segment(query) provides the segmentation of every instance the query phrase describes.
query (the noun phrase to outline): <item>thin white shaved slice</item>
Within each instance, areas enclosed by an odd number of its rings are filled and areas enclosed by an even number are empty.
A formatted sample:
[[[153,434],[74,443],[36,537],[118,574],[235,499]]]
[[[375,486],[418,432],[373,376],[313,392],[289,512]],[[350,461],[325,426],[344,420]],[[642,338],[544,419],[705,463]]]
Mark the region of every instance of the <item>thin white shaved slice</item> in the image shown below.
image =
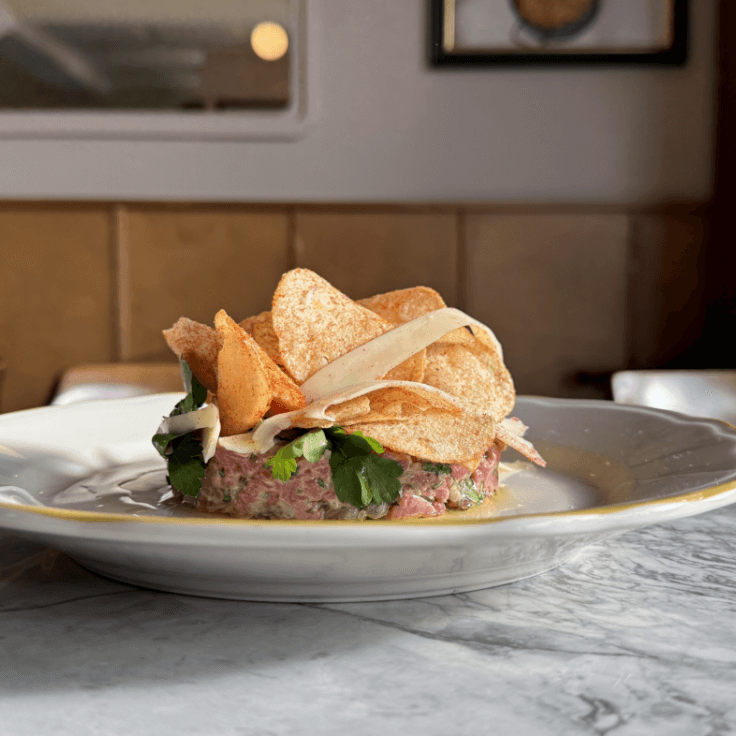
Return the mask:
[[[271,447],[277,434],[299,424],[293,424],[301,417],[308,417],[312,419],[321,419],[331,423],[333,420],[327,412],[332,405],[385,388],[404,388],[429,395],[434,395],[458,409],[462,408],[457,399],[446,392],[439,389],[408,381],[370,381],[332,394],[300,409],[273,416],[263,420],[254,431],[234,436],[236,440],[254,444],[255,450],[247,449],[247,452],[263,453]],[[239,452],[232,443],[232,448],[221,439],[220,446]]]
[[[308,401],[312,402],[370,380],[376,380],[421,350],[455,329],[469,325],[477,326],[485,330],[502,360],[501,347],[492,331],[485,325],[459,310],[452,308],[444,308],[427,313],[365,343],[333,361],[315,373],[300,386]]]
[[[518,433],[521,428],[522,433],[527,429],[519,419],[513,418],[505,420],[496,426],[496,438],[539,466],[546,467],[546,463],[534,447],[531,442],[525,439]]]
[[[214,425],[203,428],[202,434],[203,454],[204,463],[206,463],[214,456],[221,429],[221,425],[219,415]]]
[[[224,437],[220,437],[218,444],[225,449],[244,455],[248,455],[259,452],[258,448],[253,440],[253,430],[246,433]]]
[[[201,408],[190,412],[165,418],[157,430],[157,434],[182,434],[202,430],[201,441],[202,439],[204,461],[206,462],[214,456],[215,451],[220,433],[220,428],[219,412],[216,405],[209,404]]]

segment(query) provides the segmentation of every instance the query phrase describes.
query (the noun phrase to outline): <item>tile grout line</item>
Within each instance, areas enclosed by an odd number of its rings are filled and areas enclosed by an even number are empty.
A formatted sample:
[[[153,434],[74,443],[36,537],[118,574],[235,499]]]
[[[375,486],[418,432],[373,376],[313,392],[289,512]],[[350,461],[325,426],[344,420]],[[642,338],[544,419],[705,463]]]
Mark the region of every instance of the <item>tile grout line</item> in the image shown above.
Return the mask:
[[[467,259],[465,230],[466,220],[466,212],[462,209],[458,209],[455,215],[456,219],[456,246],[457,250],[456,261],[457,274],[456,275],[456,299],[457,307],[463,311],[467,311]]]
[[[127,213],[125,205],[117,204],[114,208],[114,244],[116,287],[116,308],[117,352],[117,361],[124,361],[130,358],[130,340],[131,310],[129,285],[130,279],[130,269],[127,236]]]
[[[108,248],[110,268],[109,279],[110,292],[109,317],[109,323],[111,331],[111,358],[113,362],[120,362],[120,331],[119,308],[119,282],[118,275],[119,265],[117,235],[117,205],[113,204],[108,211]]]
[[[633,321],[633,317],[636,311],[636,303],[639,297],[638,287],[641,264],[638,249],[639,220],[637,215],[630,212],[627,215],[627,225],[626,262],[625,272],[626,276],[625,293],[624,327],[625,331],[624,341],[625,345],[625,366],[628,370],[637,368],[637,355],[638,351],[637,336]]]

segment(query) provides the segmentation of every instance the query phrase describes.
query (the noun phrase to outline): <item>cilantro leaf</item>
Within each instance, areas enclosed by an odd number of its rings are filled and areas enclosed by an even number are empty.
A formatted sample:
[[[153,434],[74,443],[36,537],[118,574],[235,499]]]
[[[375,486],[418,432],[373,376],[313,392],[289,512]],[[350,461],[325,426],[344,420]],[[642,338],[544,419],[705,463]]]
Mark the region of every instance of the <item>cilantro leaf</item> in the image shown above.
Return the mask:
[[[333,427],[307,433],[281,448],[264,464],[276,479],[288,481],[297,471],[297,458],[302,456],[311,463],[317,462],[327,449],[331,449],[330,464],[333,485],[337,499],[362,509],[370,504],[391,503],[397,498],[401,488],[399,477],[404,472],[401,463],[380,456],[385,450],[378,441],[359,432],[348,434],[343,427]]]
[[[334,489],[338,499],[359,508],[363,508],[370,504],[391,503],[397,498],[401,487],[399,477],[403,472],[403,468],[398,462],[373,455],[346,457],[336,452],[330,459]]]
[[[360,431],[356,431],[350,436],[353,438],[360,438],[352,441],[359,446],[367,446],[374,452],[381,454],[384,452],[384,448],[378,441],[371,437],[362,435],[364,434]]]
[[[303,456],[308,462],[313,463],[317,462],[328,448],[329,443],[323,431],[318,430],[303,435],[290,443],[279,449],[275,455],[265,463],[266,467],[270,468],[274,477],[286,482],[297,470],[296,458]]]
[[[171,485],[186,495],[197,496],[205,476],[206,466],[204,461],[202,444],[194,433],[157,433],[152,438],[152,442],[157,451],[166,459],[168,466],[168,479]],[[187,394],[173,409],[169,416],[177,416],[197,409],[207,400],[207,390],[192,373],[188,364],[182,360],[181,368]]]
[[[401,488],[399,477],[403,474],[403,468],[399,462],[374,455],[365,458],[365,471],[374,503],[391,503],[396,500]]]
[[[190,387],[184,399],[177,403],[170,415],[173,416],[193,411],[201,406],[207,400],[207,390],[198,380],[193,374],[188,364],[183,361],[182,368],[185,379],[185,385]]]
[[[392,503],[397,497],[401,488],[399,477],[403,472],[403,467],[396,461],[371,454],[367,455],[348,457],[340,453],[333,453],[330,459],[334,489],[338,499],[359,508],[363,508],[369,504]]]
[[[334,427],[324,431],[332,444],[332,453],[330,460],[334,488],[338,499],[361,509],[370,504],[391,503],[397,498],[401,488],[399,478],[403,472],[403,467],[397,461],[380,457],[384,449],[375,439],[363,436],[359,431],[349,435],[343,428]]]
[[[290,443],[278,450],[276,454],[265,463],[265,467],[270,469],[274,477],[282,481],[287,481],[296,472],[297,466],[293,448]]]
[[[193,434],[189,433],[174,439],[171,443],[171,451],[167,458],[170,484],[185,495],[197,496],[201,487],[206,471],[203,455],[202,443]]]
[[[152,438],[153,445],[162,457],[167,458],[168,456],[166,451],[172,440],[182,435],[176,433],[161,433],[159,434],[155,434]]]
[[[346,502],[358,508],[364,508],[370,502],[370,494],[369,489],[365,488],[360,479],[360,468],[353,465],[349,462],[337,462],[333,463],[333,458],[338,457],[334,454],[330,460],[332,475],[332,479],[335,493],[339,500]]]
[[[295,452],[298,455],[303,455],[308,462],[313,463],[318,461],[329,447],[329,443],[325,434],[321,429],[316,431],[306,434],[299,438],[294,442]]]

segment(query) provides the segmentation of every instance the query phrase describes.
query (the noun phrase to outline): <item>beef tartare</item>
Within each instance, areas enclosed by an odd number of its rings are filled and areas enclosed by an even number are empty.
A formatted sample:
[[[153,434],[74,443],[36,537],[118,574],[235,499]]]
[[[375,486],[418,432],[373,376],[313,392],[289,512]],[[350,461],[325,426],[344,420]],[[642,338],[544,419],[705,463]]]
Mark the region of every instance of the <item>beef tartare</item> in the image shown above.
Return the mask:
[[[417,461],[405,456],[385,455],[400,463],[403,469],[400,492],[395,502],[372,503],[361,509],[339,500],[335,492],[328,457],[324,456],[314,464],[300,458],[297,462],[297,471],[288,481],[275,479],[265,462],[274,454],[276,448],[263,455],[238,453],[219,447],[208,464],[205,479],[196,499],[179,493],[180,501],[192,503],[197,510],[245,518],[319,520],[399,519],[419,516],[430,517],[443,515],[448,508],[464,510],[483,503],[498,490],[498,469],[501,449],[494,444],[473,473],[463,466]]]
[[[152,441],[167,463],[169,482],[179,500],[200,511],[250,519],[357,520],[442,516],[449,509],[463,511],[487,502],[497,490],[500,454],[508,445],[541,466],[545,462],[523,436],[526,426],[509,416],[516,400],[513,383],[503,360],[501,345],[489,328],[459,310],[447,307],[438,292],[424,287],[400,290],[354,302],[312,271],[297,268],[281,277],[270,310],[237,323],[221,309],[211,327],[182,318],[163,335],[181,363],[187,393],[160,426]]]

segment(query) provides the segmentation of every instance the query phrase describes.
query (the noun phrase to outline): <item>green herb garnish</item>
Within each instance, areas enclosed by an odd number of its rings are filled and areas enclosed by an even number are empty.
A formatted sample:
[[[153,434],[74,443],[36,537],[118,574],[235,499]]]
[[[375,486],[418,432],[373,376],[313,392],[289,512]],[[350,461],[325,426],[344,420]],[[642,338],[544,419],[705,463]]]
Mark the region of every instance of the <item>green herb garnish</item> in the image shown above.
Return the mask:
[[[330,463],[333,484],[337,498],[358,508],[363,508],[371,504],[392,503],[398,496],[402,484],[398,479],[404,471],[401,463],[379,456],[385,451],[381,444],[371,437],[366,437],[360,432],[349,434],[340,426],[307,433],[281,448],[265,465],[278,480],[288,481],[297,471],[296,457],[303,457],[310,462],[317,462],[328,448],[331,452]],[[324,483],[318,480],[319,485],[324,487]]]
[[[177,403],[170,416],[173,416],[193,411],[201,406],[207,400],[207,390],[198,380],[193,374],[188,364],[183,361],[182,368],[187,394],[184,399]]]
[[[167,481],[184,495],[198,496],[205,474],[205,466],[202,443],[193,432],[188,433],[158,433],[153,436],[152,442],[157,451],[164,457],[168,465]],[[169,416],[175,416],[197,410],[207,399],[207,389],[201,385],[187,364],[183,362],[182,367],[187,393],[184,399],[178,402]]]
[[[288,481],[297,471],[296,457],[303,457],[311,463],[317,462],[328,448],[330,444],[323,430],[318,430],[303,435],[278,450],[276,454],[265,463],[265,467],[271,469],[272,475],[279,480]]]
[[[349,435],[343,428],[333,427],[325,431],[332,445],[332,453],[330,459],[333,483],[338,499],[361,509],[370,504],[391,503],[397,498],[401,488],[399,477],[403,472],[403,467],[397,461],[378,456],[385,451],[381,444],[371,437],[365,437],[360,431]]]
[[[168,464],[168,472],[171,485],[187,496],[197,496],[205,476],[205,464],[203,458],[203,449],[202,444],[193,434],[189,433],[175,439],[171,443],[171,452],[166,457]]]
[[[483,501],[485,497],[482,491],[477,486],[470,476],[469,476],[457,482],[463,497],[467,498],[474,505],[478,505]]]
[[[452,471],[451,466],[447,464],[426,462],[423,465],[423,469],[425,472],[437,474],[437,475],[450,474]]]

